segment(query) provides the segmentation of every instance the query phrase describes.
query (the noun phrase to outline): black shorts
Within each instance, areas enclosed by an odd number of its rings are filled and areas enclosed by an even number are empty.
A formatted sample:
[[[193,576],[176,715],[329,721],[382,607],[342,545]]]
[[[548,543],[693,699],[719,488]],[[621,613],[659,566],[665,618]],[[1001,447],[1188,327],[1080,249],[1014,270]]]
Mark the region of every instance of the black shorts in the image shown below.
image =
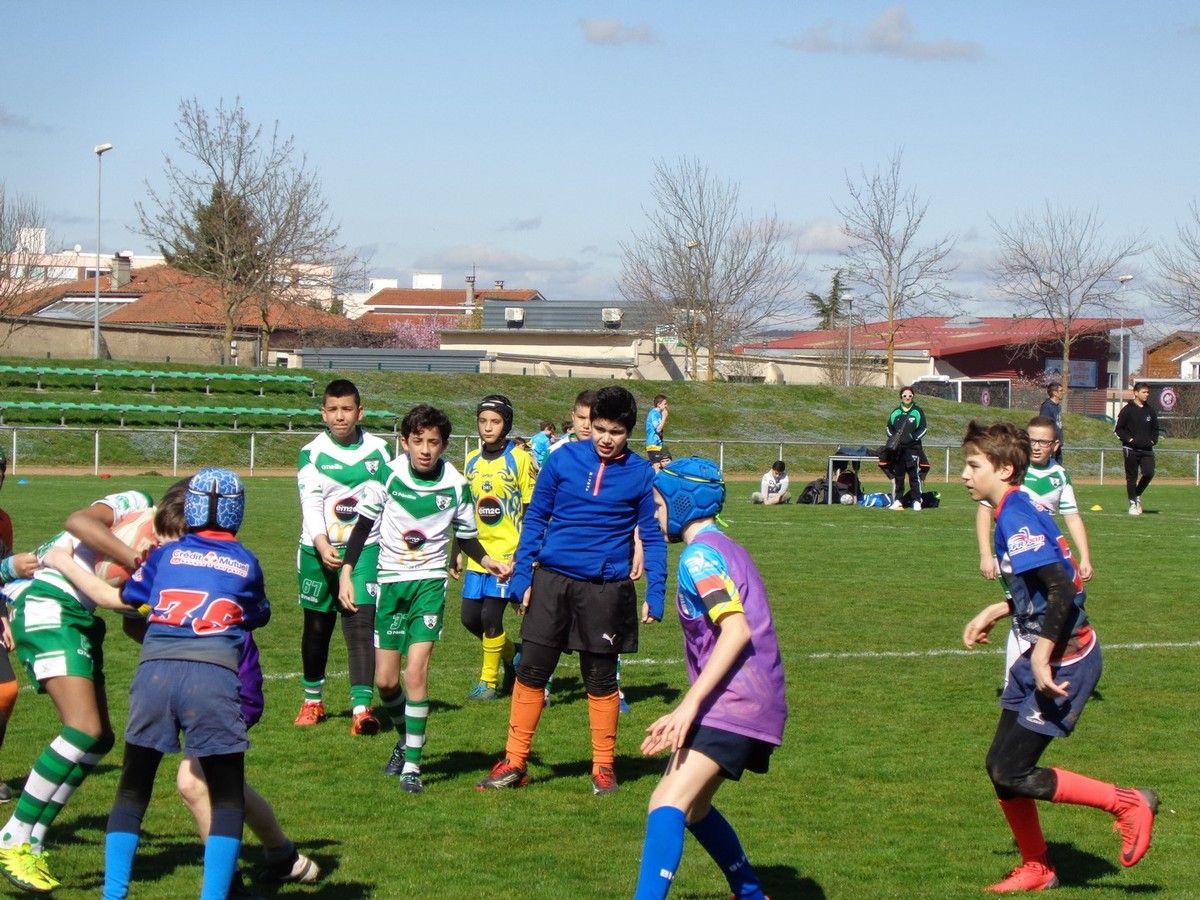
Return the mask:
[[[521,636],[523,640],[562,650],[601,653],[634,653],[638,646],[638,598],[632,580],[609,582],[580,581],[544,568],[539,568],[534,571],[530,605],[522,621]]]
[[[745,770],[761,774],[768,772],[770,758],[776,746],[762,740],[704,725],[696,725],[689,733],[684,744],[686,748],[701,753],[718,764],[728,778],[737,782]]]

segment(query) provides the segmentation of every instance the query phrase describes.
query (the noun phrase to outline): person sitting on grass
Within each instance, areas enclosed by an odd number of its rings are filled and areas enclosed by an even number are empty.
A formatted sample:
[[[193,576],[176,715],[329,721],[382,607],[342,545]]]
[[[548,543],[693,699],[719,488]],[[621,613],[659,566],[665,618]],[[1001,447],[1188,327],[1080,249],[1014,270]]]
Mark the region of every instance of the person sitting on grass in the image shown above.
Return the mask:
[[[765,586],[749,553],[718,529],[716,520],[725,500],[725,487],[719,467],[710,460],[694,457],[675,461],[661,470],[654,481],[657,519],[668,540],[687,544],[679,557],[677,604],[691,686],[677,707],[648,726],[641,750],[647,755],[671,751],[666,771],[651,797],[635,900],[666,897],[683,854],[685,829],[690,831],[721,869],[735,898],[764,898],[758,876],[747,859],[736,832],[712,803],[716,791],[728,780],[738,781],[745,770],[766,774],[772,752],[781,744],[787,713],[783,666]]]
[[[752,503],[766,505],[790,504],[791,498],[784,460],[778,460],[772,464],[771,469],[762,476],[759,490],[751,494]]]

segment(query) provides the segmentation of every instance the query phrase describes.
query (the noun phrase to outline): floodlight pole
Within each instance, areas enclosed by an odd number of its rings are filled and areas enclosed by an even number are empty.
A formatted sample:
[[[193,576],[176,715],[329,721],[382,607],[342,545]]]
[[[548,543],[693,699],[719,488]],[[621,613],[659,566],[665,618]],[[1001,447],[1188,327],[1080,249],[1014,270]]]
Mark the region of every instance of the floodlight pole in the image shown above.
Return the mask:
[[[845,289],[841,291],[841,296],[845,298],[848,304],[847,327],[847,349],[845,379],[845,385],[848,389],[851,384],[851,363],[853,343],[852,344],[853,308],[853,289]]]
[[[1124,301],[1124,287],[1135,277],[1131,274],[1122,274],[1116,278],[1120,285],[1120,298],[1121,302],[1120,311],[1119,361],[1119,381],[1118,388],[1122,396],[1127,384],[1127,375],[1125,369],[1125,309],[1123,305]]]
[[[93,151],[97,157],[97,238],[95,284],[93,319],[93,359],[100,359],[100,276],[101,254],[101,197],[102,175],[102,155],[112,149],[113,145],[109,143],[103,143],[95,146]]]

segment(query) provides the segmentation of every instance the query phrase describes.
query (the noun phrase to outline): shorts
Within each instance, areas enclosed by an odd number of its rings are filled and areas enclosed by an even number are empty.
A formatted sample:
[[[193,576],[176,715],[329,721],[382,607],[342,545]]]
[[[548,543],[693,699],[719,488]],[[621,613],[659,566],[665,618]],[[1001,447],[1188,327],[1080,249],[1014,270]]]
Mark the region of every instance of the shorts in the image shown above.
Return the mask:
[[[303,608],[321,612],[340,611],[340,606],[336,601],[339,584],[339,571],[331,571],[323,566],[314,548],[301,545],[298,550],[297,561],[299,603]],[[352,573],[356,605],[375,605],[378,595],[377,573],[379,552],[379,544],[364,546]]]
[[[464,575],[462,590],[462,599],[466,600],[481,601],[485,598],[495,598],[515,602],[516,598],[510,597],[508,582],[499,580],[496,576],[486,572],[467,571]]]
[[[131,685],[128,720],[124,738],[128,743],[166,753],[180,752],[179,732],[183,730],[187,756],[200,757],[245,752],[250,746],[239,700],[239,679],[237,673],[217,664],[188,660],[161,659],[144,661],[138,667]]]
[[[390,582],[381,584],[376,613],[375,648],[397,651],[404,655],[412,644],[439,641],[443,630],[446,590],[446,581],[443,577],[414,581]]]
[[[1099,680],[1102,670],[1102,661],[1099,643],[1097,639],[1086,654],[1063,665],[1051,665],[1055,682],[1069,681],[1068,696],[1064,698],[1047,696],[1037,691],[1030,663],[1032,648],[1021,654],[1011,666],[1000,700],[1001,708],[1017,711],[1019,724],[1028,730],[1053,737],[1065,737],[1071,734],[1083,709]]]
[[[608,582],[577,580],[544,568],[534,570],[530,604],[522,622],[521,635],[523,640],[562,650],[607,654],[634,653],[638,647],[638,596],[632,580]]]
[[[103,644],[106,628],[105,622],[71,598],[54,599],[33,594],[31,589],[13,606],[11,624],[18,658],[40,693],[44,693],[44,682],[51,678],[63,676],[83,677],[93,681],[99,686],[103,686]]]
[[[764,775],[768,771],[770,758],[777,746],[763,740],[705,725],[694,725],[685,739],[684,747],[700,753],[716,762],[727,778],[737,781],[746,770]]]

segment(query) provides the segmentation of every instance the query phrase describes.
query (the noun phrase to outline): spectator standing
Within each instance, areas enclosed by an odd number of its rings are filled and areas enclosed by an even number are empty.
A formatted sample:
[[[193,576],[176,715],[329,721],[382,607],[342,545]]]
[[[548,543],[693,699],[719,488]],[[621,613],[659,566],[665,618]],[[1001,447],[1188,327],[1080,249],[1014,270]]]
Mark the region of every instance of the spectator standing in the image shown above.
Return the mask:
[[[1124,466],[1129,507],[1128,515],[1142,515],[1141,496],[1153,478],[1155,470],[1154,447],[1161,436],[1156,409],[1149,403],[1149,384],[1139,381],[1134,385],[1133,398],[1120,410],[1114,431],[1121,441],[1124,457]]]
[[[751,501],[756,504],[770,505],[785,504],[790,502],[791,498],[789,487],[789,479],[786,473],[784,460],[777,460],[772,466],[770,470],[763,474],[760,485],[760,490],[751,494]]]
[[[555,437],[555,427],[553,421],[543,420],[539,424],[539,431],[532,436],[530,443],[535,463],[539,470],[544,464],[551,445]]]
[[[1064,394],[1063,384],[1054,380],[1047,385],[1047,398],[1043,400],[1039,408],[1038,415],[1053,420],[1057,445],[1053,458],[1055,462],[1062,464],[1063,439],[1062,416],[1062,401]]]
[[[670,458],[664,449],[664,436],[665,426],[669,415],[668,400],[666,394],[658,394],[654,398],[652,407],[647,414],[645,422],[646,434],[646,457],[659,470],[664,463],[664,456],[668,462]]]
[[[907,473],[911,492],[911,508],[918,513],[922,508],[922,471],[928,469],[929,465],[923,450],[922,441],[928,427],[927,419],[920,407],[916,405],[914,389],[909,385],[900,390],[900,403],[889,415],[886,428],[888,438],[886,448],[888,452],[891,474],[894,480],[895,492],[891,510],[904,509],[905,477]]]

